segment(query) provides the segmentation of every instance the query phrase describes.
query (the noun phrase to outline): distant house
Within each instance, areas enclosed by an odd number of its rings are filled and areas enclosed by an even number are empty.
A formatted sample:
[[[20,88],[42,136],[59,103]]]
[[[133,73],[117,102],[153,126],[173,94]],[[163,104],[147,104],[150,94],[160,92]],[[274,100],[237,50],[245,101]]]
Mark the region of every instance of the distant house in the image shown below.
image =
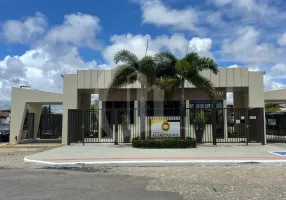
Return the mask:
[[[0,110],[0,123],[10,123],[10,110]]]

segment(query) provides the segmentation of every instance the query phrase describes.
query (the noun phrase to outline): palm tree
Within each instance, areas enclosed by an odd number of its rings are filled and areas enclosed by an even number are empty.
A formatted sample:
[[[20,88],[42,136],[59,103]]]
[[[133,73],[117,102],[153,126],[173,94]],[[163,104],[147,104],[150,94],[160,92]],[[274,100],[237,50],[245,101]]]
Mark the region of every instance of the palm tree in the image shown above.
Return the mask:
[[[139,59],[136,55],[131,52],[127,50],[122,50],[115,53],[114,60],[117,65],[118,63],[122,64],[117,67],[109,88],[110,88],[109,92],[111,93],[113,88],[119,88],[128,84],[131,84],[137,81],[139,81],[141,85],[140,109],[140,137],[145,140],[145,116],[146,118],[145,109],[145,93],[146,93],[145,89],[150,86],[154,85],[156,82],[156,64],[152,56],[146,56],[141,59]]]
[[[157,85],[159,85],[164,92],[167,98],[179,87],[181,87],[181,104],[180,109],[182,125],[181,129],[182,137],[183,139],[185,136],[185,128],[184,130],[185,122],[185,112],[186,108],[185,103],[185,81],[188,81],[196,87],[201,89],[209,95],[212,101],[215,95],[215,90],[211,81],[201,75],[200,72],[204,70],[211,70],[214,74],[218,74],[218,67],[216,63],[210,58],[202,58],[196,53],[188,53],[185,57],[181,59],[177,59],[175,55],[169,52],[160,52],[155,55],[155,60],[157,64],[157,76],[161,77],[158,81]]]

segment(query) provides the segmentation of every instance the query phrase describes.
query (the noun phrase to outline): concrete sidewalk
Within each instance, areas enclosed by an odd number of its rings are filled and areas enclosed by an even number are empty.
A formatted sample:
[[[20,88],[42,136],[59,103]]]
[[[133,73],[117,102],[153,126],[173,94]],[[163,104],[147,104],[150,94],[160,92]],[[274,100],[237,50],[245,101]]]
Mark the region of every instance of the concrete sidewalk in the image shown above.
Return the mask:
[[[286,152],[286,148],[277,146],[256,144],[249,144],[248,146],[244,144],[219,144],[215,146],[208,144],[199,145],[198,148],[184,149],[141,149],[133,148],[128,144],[122,144],[118,145],[110,144],[85,144],[84,146],[81,144],[74,144],[70,146],[64,146],[29,156],[23,160],[27,163],[32,163],[47,167],[82,167],[105,166],[156,166],[179,165],[224,165],[254,163],[258,164],[277,165],[286,165],[286,156],[281,156],[271,153],[274,152]]]

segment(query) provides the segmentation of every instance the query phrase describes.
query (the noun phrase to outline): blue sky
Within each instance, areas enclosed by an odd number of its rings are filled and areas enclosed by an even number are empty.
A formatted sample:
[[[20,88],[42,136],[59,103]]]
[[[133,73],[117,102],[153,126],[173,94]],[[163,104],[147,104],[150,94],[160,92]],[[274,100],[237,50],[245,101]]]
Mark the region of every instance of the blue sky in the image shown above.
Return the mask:
[[[123,48],[131,50],[140,57],[144,56],[146,41],[149,40],[149,47],[148,54],[152,55],[159,51],[166,50],[171,51],[179,57],[183,56],[188,44],[190,51],[198,52],[201,56],[211,57],[222,67],[248,67],[252,70],[266,71],[265,82],[265,90],[281,88],[286,86],[286,26],[285,22],[286,16],[286,2],[279,0],[274,1],[268,0],[144,0],[84,0],[78,1],[72,0],[50,1],[40,0],[1,0],[0,5],[0,108],[10,107],[11,87],[18,87],[22,85],[30,85],[34,88],[49,91],[62,92],[62,82],[60,74],[73,73],[78,69],[89,69],[96,68],[109,69],[115,67],[112,58],[115,52]]]

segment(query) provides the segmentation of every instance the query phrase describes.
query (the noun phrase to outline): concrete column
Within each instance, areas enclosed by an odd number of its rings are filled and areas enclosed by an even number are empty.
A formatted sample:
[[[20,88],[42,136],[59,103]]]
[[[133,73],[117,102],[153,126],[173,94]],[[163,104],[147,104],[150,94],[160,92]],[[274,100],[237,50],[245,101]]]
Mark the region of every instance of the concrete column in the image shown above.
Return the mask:
[[[263,108],[264,111],[265,104],[264,99],[264,76],[263,72],[257,73],[259,72],[249,72],[249,90],[248,94],[249,106],[251,108]],[[263,120],[264,121],[260,122],[264,124],[263,128],[264,138],[266,138],[266,129],[265,114],[265,110],[263,113]]]
[[[255,108],[260,107],[264,107],[264,84],[263,73],[253,72],[249,72],[249,90],[248,94],[249,100],[249,107]]]
[[[12,89],[12,93],[11,112],[11,121],[10,128],[11,126],[10,133],[9,144],[18,144],[22,136],[23,125],[26,114],[27,104],[23,101],[19,101],[17,95],[15,95],[13,91]],[[17,141],[16,139],[17,136]]]
[[[34,113],[34,134],[33,139],[36,139],[37,137],[37,135],[39,127],[40,120],[41,116],[42,108],[42,104],[35,103],[31,103],[30,105],[29,103],[29,113]]]
[[[77,75],[66,75],[68,76],[64,76],[64,83],[63,92],[64,90],[63,97],[63,114],[62,133],[62,144],[67,144],[68,134],[68,110],[71,109],[77,109],[77,102],[78,98],[77,91]]]

